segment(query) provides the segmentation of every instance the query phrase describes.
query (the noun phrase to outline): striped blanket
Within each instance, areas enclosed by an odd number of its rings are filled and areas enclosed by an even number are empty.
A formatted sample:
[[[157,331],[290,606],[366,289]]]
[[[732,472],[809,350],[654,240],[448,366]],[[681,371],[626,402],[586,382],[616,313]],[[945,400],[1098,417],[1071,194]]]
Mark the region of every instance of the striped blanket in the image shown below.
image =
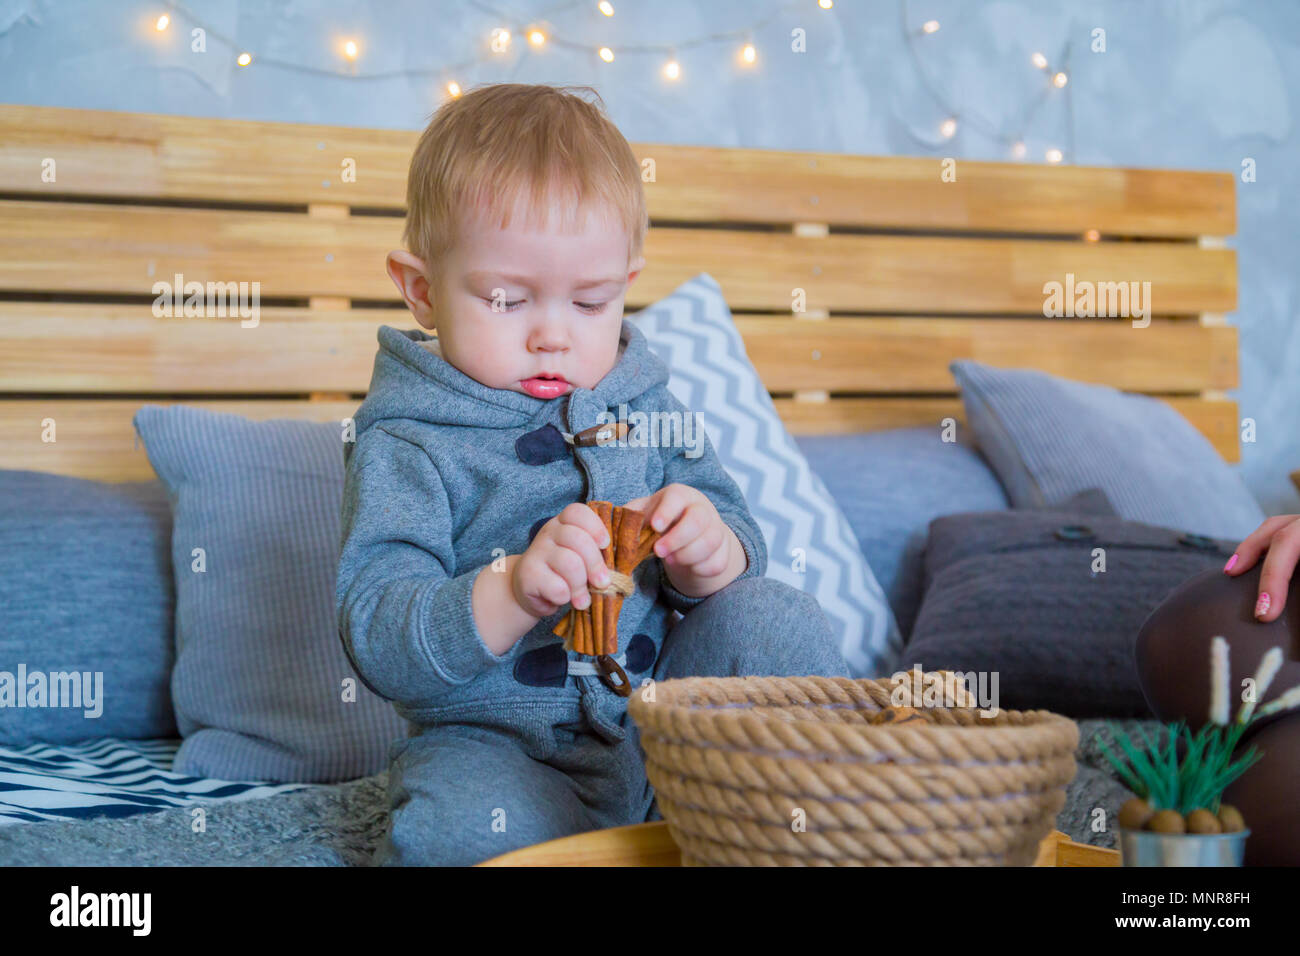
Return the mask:
[[[245,800],[304,789],[313,785],[231,781],[182,775],[172,771],[173,760],[181,743],[180,739],[126,740],[103,738],[70,745],[34,745],[20,749],[0,747],[0,826],[29,822],[124,817],[193,804]]]

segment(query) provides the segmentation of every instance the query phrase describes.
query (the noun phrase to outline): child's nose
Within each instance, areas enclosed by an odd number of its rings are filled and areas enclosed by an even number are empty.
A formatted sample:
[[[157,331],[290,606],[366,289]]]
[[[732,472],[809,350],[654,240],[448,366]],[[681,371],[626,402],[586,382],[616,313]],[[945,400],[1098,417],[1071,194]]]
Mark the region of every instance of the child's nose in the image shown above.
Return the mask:
[[[562,322],[546,321],[534,329],[530,338],[530,349],[543,352],[553,352],[566,350],[569,346],[569,332]]]

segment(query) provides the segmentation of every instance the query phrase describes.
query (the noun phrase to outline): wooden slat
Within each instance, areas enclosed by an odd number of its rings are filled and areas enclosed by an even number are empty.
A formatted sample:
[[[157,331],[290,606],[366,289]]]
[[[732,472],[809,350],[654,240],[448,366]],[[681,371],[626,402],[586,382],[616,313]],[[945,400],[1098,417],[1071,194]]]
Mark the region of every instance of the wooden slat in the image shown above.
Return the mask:
[[[1117,850],[1077,843],[1063,838],[1057,845],[1056,867],[1118,867],[1122,865],[1121,855]]]
[[[638,157],[655,159],[656,181],[645,185],[652,217],[690,221],[702,217],[740,221],[815,220],[835,225],[928,230],[1002,231],[1078,235],[1094,228],[1104,235],[1170,237],[1232,234],[1235,230],[1235,184],[1230,173],[1015,164],[957,160],[955,181],[941,179],[941,158],[871,157],[807,152],[635,144]]]
[[[940,158],[866,157],[840,154],[633,143],[639,161],[654,160],[655,179],[645,185],[650,214],[653,218],[687,221],[787,222],[813,220],[838,226],[1080,234],[1090,229],[1121,236],[1187,237],[1229,235],[1235,231],[1234,183],[1229,173],[992,163],[958,160],[955,182],[940,179]],[[406,174],[419,130],[387,130],[12,105],[0,107],[0,179],[7,189],[46,195],[107,195],[273,203],[343,202],[355,206],[404,208]],[[344,157],[357,160],[357,182],[344,184],[340,174]],[[48,157],[58,161],[56,183],[41,182],[41,163]]]
[[[397,291],[383,267],[387,251],[400,247],[402,220],[393,218],[353,217],[333,219],[302,214],[207,210],[66,203],[0,202],[0,289],[150,295],[156,281],[173,282],[177,272],[188,282],[260,282],[260,297],[336,296],[367,299],[398,299]]]
[[[402,208],[405,202],[405,182],[417,134],[411,131],[356,128],[18,105],[0,105],[0,182],[5,190],[51,196],[89,195],[275,204],[343,203],[348,205]],[[52,184],[41,180],[42,162],[54,158],[57,178]],[[356,182],[343,182],[344,159],[355,161]]]
[[[1173,393],[1237,388],[1237,328],[1176,320],[1154,320],[1148,328],[1136,329],[1126,322],[1053,319],[834,318],[816,321],[738,316],[735,321],[749,357],[768,391],[947,392],[955,389],[948,363],[964,357],[999,367],[1034,368],[1064,377],[1134,391]],[[23,303],[0,303],[0,389],[12,392],[248,393],[363,392],[369,387],[380,324],[413,329],[416,324],[405,308],[333,311],[263,308],[256,327],[244,328],[238,318],[154,318],[148,306]]]
[[[793,325],[787,318],[736,317],[747,353],[768,391],[792,391],[806,388],[868,392],[945,392],[954,386],[949,364],[953,359],[972,359],[1002,368],[1033,368],[1062,377],[1134,391],[1177,393],[1237,387],[1237,330],[1230,326],[1211,328],[1180,320],[1155,320],[1146,328],[1133,328],[1129,323],[1104,320],[869,317],[839,318]]]
[[[925,314],[931,312],[1043,314],[1046,282],[1130,282],[1150,282],[1154,315],[1231,311],[1236,306],[1236,251],[1200,248],[1190,243],[1107,243],[842,235],[814,238],[767,232],[655,228],[646,239],[647,266],[628,291],[632,307],[656,301],[703,270],[718,280],[732,309],[789,311],[795,287],[806,290],[808,309]],[[359,216],[331,219],[284,213],[0,201],[0,290],[148,295],[154,282],[182,274],[186,281],[259,282],[262,298],[324,296],[396,301],[399,294],[383,268],[386,253],[400,246],[401,219]]]
[[[774,398],[774,406],[791,434],[840,434],[919,426],[938,426],[943,419],[951,417],[960,422],[966,421],[959,397],[936,396],[931,398],[836,398],[826,403],[803,403],[784,398]],[[1226,462],[1237,462],[1239,458],[1237,403],[1232,400],[1158,396],[1177,411],[1208,439]]]
[[[530,846],[498,856],[477,865],[484,867],[532,866],[673,867],[681,866],[681,853],[671,836],[666,822],[657,821],[614,828],[595,830]]]
[[[181,404],[263,420],[282,418],[324,422],[339,421],[354,414],[361,400],[341,402],[281,401],[273,400],[182,402],[168,400],[72,399],[23,400],[0,400],[0,469],[36,470],[105,481],[147,480],[155,477],[142,442],[138,440],[132,424],[133,415],[145,404],[169,405]],[[56,442],[42,442],[43,421],[53,419],[56,429]]]
[[[681,854],[665,821],[647,823],[591,831],[530,846],[492,858],[477,865],[485,867],[521,866],[632,866],[681,866]],[[1075,867],[1120,866],[1118,851],[1076,843],[1059,831],[1053,831],[1040,842],[1033,867]]]
[[[143,447],[138,443],[130,420],[143,404],[182,404],[264,420],[276,418],[337,422],[355,413],[361,399],[342,401],[273,400],[229,400],[191,401],[124,399],[50,399],[0,399],[0,469],[28,469],[110,481],[143,480],[154,476]],[[822,403],[803,403],[781,397],[773,400],[778,413],[792,434],[831,434],[916,426],[938,426],[946,416],[965,421],[957,396],[930,398],[889,398],[835,399]],[[1166,401],[1203,433],[1229,462],[1238,460],[1236,402],[1171,397]],[[42,442],[42,422],[49,417],[55,420],[57,442]]]

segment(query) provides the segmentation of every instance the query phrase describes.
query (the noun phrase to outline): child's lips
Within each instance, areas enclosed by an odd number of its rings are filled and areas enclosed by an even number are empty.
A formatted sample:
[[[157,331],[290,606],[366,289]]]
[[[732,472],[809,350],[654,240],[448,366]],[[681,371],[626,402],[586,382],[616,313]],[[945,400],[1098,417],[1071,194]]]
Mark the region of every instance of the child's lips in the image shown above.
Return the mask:
[[[547,378],[536,377],[522,380],[521,385],[530,396],[541,398],[552,398],[563,394],[569,390],[571,384],[562,378]]]

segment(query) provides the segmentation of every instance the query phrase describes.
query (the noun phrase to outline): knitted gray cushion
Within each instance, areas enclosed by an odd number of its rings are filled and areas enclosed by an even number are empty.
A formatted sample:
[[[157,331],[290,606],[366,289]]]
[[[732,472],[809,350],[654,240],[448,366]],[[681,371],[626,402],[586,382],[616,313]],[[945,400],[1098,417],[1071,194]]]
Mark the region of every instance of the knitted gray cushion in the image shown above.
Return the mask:
[[[66,743],[98,737],[139,738],[174,737],[177,733],[168,686],[173,662],[173,587],[170,560],[171,515],[166,493],[159,481],[112,484],[32,471],[0,471],[0,691],[0,745],[21,747],[36,743]]]
[[[902,661],[905,670],[920,662],[924,670],[998,673],[999,706],[1009,709],[1045,708],[1072,717],[1152,717],[1140,687],[1133,653],[1138,630],[1149,613],[1182,581],[1211,567],[1221,568],[1238,542],[1194,537],[1179,531],[1087,513],[1013,510],[945,516],[932,521],[926,551],[926,593]],[[1094,570],[1096,548],[1104,549],[1104,570]]]
[[[258,421],[189,407],[145,405],[133,418],[154,469],[168,488],[173,508],[172,560],[175,573],[177,658],[171,687],[182,742],[174,764],[176,771],[226,779],[286,782],[336,782],[373,774],[385,767],[388,743],[406,734],[406,722],[361,683],[347,659],[338,635],[333,598],[341,540],[340,514],[344,476],[340,426],[288,420]]]
[[[1013,508],[1060,508],[1068,497],[1088,487],[1102,488],[1122,518],[1239,541],[1263,523],[1266,517],[1238,474],[1231,469],[1205,437],[1169,405],[1159,399],[1071,380],[1030,369],[1004,369],[969,360],[953,361],[949,367],[960,388],[966,416],[981,451],[1007,490]]]

